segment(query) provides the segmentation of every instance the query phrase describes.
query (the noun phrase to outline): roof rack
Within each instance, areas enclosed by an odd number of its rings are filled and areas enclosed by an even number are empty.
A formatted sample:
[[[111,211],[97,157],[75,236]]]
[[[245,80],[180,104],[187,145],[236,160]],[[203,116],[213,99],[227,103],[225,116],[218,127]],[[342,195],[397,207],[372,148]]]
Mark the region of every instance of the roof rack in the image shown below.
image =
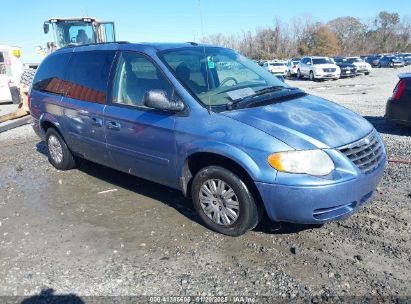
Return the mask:
[[[101,42],[97,43],[81,44],[80,45],[74,44],[70,45],[70,44],[60,49],[71,48],[87,46],[101,45],[110,44],[127,44],[131,42],[125,41],[116,41],[114,42]]]

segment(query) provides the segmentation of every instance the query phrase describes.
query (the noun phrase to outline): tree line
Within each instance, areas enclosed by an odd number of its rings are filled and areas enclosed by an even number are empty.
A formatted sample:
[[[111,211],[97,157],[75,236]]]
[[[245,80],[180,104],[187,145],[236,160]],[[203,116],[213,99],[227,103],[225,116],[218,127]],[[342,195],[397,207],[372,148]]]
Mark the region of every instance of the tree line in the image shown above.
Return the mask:
[[[274,21],[274,26],[245,31],[240,34],[225,35],[221,33],[207,36],[203,39],[203,43],[210,43],[234,49],[248,57],[254,59],[288,58],[307,55],[332,56],[342,55],[347,56],[399,52],[411,52],[411,23],[409,19],[401,19],[398,13],[390,13],[382,10],[374,19],[366,23],[355,17],[338,17],[326,23],[314,21],[311,16],[307,15],[293,18],[290,22],[284,22],[277,17]]]

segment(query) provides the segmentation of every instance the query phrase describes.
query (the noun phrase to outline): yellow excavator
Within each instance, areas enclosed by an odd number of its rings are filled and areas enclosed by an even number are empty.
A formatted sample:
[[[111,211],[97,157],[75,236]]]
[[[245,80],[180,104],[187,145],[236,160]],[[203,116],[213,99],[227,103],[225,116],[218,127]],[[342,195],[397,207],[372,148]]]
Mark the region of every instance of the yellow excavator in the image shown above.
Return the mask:
[[[53,37],[53,41],[47,43],[47,47],[37,47],[37,53],[44,57],[60,48],[71,47],[79,45],[112,42],[116,41],[114,22],[99,21],[95,18],[91,17],[77,17],[73,18],[52,18],[44,22],[43,27],[44,34],[52,33]],[[29,114],[28,99],[28,93],[36,71],[36,66],[24,70],[20,80],[19,87],[21,101],[16,111],[12,113],[0,116],[0,123],[13,119],[20,118]]]

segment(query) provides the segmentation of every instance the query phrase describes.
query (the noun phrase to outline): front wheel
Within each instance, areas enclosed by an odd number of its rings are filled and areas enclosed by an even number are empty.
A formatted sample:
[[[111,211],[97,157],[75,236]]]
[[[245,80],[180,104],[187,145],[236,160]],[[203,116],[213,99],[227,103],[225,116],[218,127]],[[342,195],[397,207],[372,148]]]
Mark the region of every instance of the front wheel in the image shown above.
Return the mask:
[[[310,71],[309,78],[311,81],[315,81],[315,77],[313,71]]]
[[[297,71],[297,78],[302,79],[303,77],[299,68]]]
[[[77,165],[74,157],[64,140],[57,130],[53,128],[49,128],[46,133],[46,142],[48,153],[48,157],[49,161],[56,169],[61,170],[68,170],[73,168]]]
[[[259,222],[258,207],[247,185],[236,175],[230,171],[222,167],[216,166],[209,166],[200,170],[195,176],[192,183],[192,197],[195,209],[206,226],[215,231],[230,236],[238,236],[243,234],[249,230],[254,228]]]

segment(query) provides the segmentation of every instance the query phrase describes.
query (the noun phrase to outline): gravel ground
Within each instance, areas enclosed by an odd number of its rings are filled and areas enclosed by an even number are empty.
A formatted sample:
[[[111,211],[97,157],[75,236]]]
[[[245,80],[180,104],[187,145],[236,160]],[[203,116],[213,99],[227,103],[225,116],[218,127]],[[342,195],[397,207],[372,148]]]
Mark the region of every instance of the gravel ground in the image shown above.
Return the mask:
[[[263,222],[256,229],[241,237],[232,238],[214,233],[202,226],[191,205],[179,192],[84,161],[79,169],[66,172],[57,171],[47,161],[44,143],[37,139],[28,125],[0,134],[0,296],[33,296],[50,287],[58,294],[75,294],[87,301],[85,296],[115,295],[120,296],[147,295],[210,295],[294,297],[317,297],[321,300],[336,296],[381,297],[389,296],[402,297],[411,295],[411,248],[410,244],[411,220],[411,165],[388,162],[383,179],[372,201],[357,213],[345,221],[326,224],[321,227]],[[371,121],[382,135],[387,147],[389,158],[411,160],[411,130],[386,125],[383,119],[385,103],[398,79],[397,73],[411,70],[409,66],[400,70],[374,69],[372,75],[327,82],[314,82],[298,80],[286,80],[290,85],[299,87],[348,107]]]

